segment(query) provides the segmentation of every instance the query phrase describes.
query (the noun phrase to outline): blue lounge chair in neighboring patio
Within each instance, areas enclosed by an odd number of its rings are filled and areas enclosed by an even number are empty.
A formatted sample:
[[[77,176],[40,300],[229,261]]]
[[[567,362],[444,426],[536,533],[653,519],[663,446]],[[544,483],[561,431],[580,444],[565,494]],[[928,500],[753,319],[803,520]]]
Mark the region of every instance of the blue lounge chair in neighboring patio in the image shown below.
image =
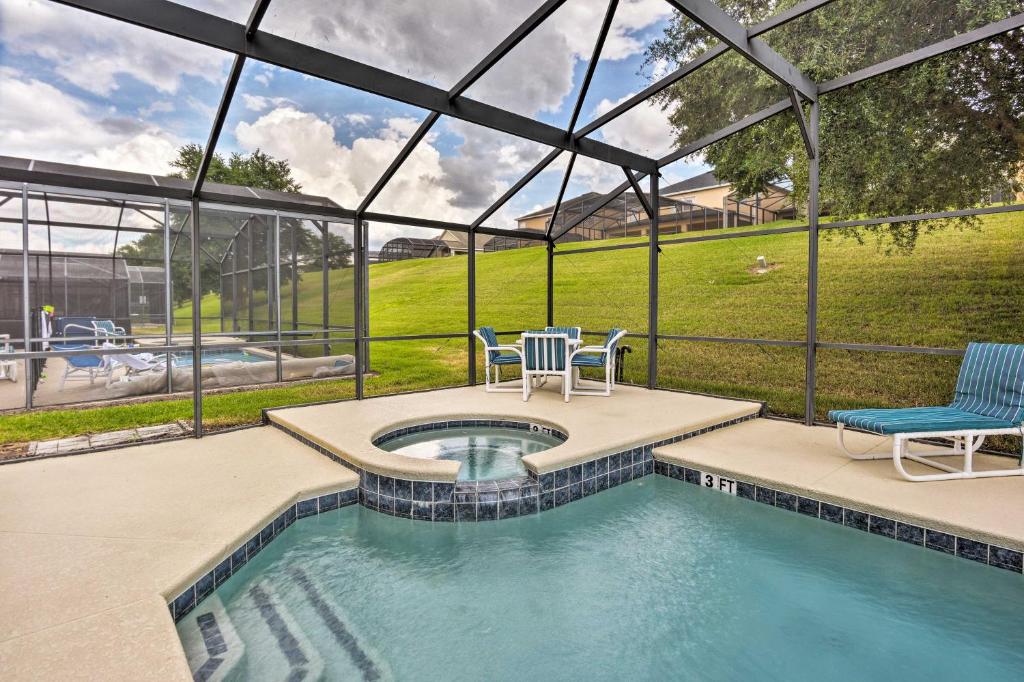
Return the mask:
[[[628,331],[614,328],[608,332],[604,344],[599,346],[584,346],[571,353],[570,364],[574,373],[574,378],[571,393],[575,395],[595,395],[610,396],[615,383],[615,366],[617,345]],[[604,368],[605,372],[604,388],[602,390],[582,389],[578,387],[578,373],[580,369],[588,367],[593,368]]]
[[[96,337],[104,337],[111,342],[116,343],[125,343],[127,338],[126,331],[123,327],[119,327],[111,320],[102,320],[96,319],[92,323]]]
[[[505,366],[522,366],[522,352],[518,347],[510,345],[500,345],[493,327],[484,326],[472,332],[484,344],[485,372],[485,391],[490,392],[520,392],[520,387],[499,387],[500,381],[500,367]],[[491,371],[492,367],[494,371],[494,380],[491,379]]]
[[[1016,468],[978,471],[973,470],[973,456],[988,435],[1024,435],[1024,344],[970,343],[968,347],[959,372],[954,399],[948,407],[924,407],[897,409],[834,410],[829,412],[828,418],[837,423],[839,445],[853,459],[883,459],[890,455],[852,453],[842,440],[845,426],[893,438],[892,458],[898,472],[909,481],[926,481],[1024,475],[1024,456]],[[954,440],[954,447],[929,451],[909,452],[909,441],[922,438],[946,438]],[[904,468],[903,459],[908,459],[940,470],[945,473],[912,475]],[[961,455],[964,459],[963,470],[934,461],[930,457]]]

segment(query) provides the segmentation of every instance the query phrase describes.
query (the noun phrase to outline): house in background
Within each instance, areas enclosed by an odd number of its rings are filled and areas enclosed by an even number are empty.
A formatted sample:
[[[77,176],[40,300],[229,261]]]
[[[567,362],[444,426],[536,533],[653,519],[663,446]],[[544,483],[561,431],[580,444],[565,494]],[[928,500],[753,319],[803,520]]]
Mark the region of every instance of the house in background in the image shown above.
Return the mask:
[[[774,184],[752,197],[740,198],[731,184],[721,181],[710,171],[661,188],[659,211],[659,234],[669,234],[754,225],[794,217],[795,211],[790,191]],[[607,205],[594,212],[560,238],[560,242],[591,240],[647,235],[651,223],[635,193],[625,192]],[[462,255],[469,251],[468,233],[446,230],[433,239],[395,238],[384,244],[374,262]],[[576,221],[581,215],[590,214],[594,206],[602,201],[603,193],[588,192],[563,201],[555,220],[555,232]],[[478,234],[474,243],[477,252],[499,251],[540,245],[536,240]],[[547,233],[554,207],[549,206],[516,218],[518,232]]]
[[[752,197],[739,197],[731,184],[721,181],[710,171],[663,187],[660,191],[659,232],[667,234],[753,225],[794,217],[795,213],[790,191],[774,184]],[[626,192],[571,229],[565,237],[591,240],[647,234],[651,224],[634,192]],[[602,200],[603,194],[589,192],[563,201],[555,220],[555,233],[575,221]],[[549,206],[517,218],[517,228],[543,232],[548,230],[554,207]]]

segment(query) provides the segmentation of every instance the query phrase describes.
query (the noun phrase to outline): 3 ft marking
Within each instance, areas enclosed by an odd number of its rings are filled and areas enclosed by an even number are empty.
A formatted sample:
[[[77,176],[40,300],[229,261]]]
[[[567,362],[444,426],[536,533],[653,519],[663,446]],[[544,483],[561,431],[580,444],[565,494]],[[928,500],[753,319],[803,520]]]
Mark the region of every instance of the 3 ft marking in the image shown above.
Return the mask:
[[[701,483],[702,487],[711,488],[730,495],[736,495],[736,480],[728,478],[711,473],[701,472]]]
[[[541,425],[530,423],[530,430],[533,432],[538,432],[550,435],[552,434],[552,429]]]

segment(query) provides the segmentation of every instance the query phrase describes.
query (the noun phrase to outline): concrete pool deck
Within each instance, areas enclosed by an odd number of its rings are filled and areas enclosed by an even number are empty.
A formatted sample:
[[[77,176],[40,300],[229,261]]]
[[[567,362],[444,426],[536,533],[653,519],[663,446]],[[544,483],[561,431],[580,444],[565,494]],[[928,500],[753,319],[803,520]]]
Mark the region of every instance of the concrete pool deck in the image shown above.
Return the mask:
[[[203,438],[129,447],[111,451],[0,466],[0,666],[4,679],[190,680],[191,676],[167,602],[286,506],[311,495],[357,487],[357,475],[273,427],[261,427]],[[656,458],[797,491],[815,491],[817,495],[977,537],[1011,548],[1024,548],[1024,477],[912,484],[897,477],[890,461],[850,462],[836,450],[833,430],[764,419],[756,419],[655,449]],[[479,386],[274,411],[270,413],[334,438],[351,431],[353,440],[369,444],[374,435],[395,425],[461,414],[534,419],[559,426],[570,436],[567,443],[540,454],[549,456],[534,464],[547,471],[597,449],[610,450],[758,411],[759,404],[620,386],[612,398],[578,397],[566,405],[556,392],[539,391],[525,404],[517,394],[487,394]],[[877,439],[850,433],[852,446],[865,448]],[[401,457],[376,450],[362,453],[367,459]],[[559,450],[575,439],[575,449]]]
[[[264,525],[282,507],[315,494],[356,487],[357,476],[273,428],[256,428],[194,440],[185,440],[4,466],[0,468],[0,664],[3,679],[192,680],[167,604],[177,591],[207,571],[222,555]]]
[[[834,427],[809,427],[776,420],[758,419],[655,450],[655,459],[732,478],[942,531],[983,541],[1024,552],[1024,476],[924,482],[909,482],[898,475],[891,459],[853,461],[838,449]],[[856,452],[891,453],[891,439],[848,431],[846,443]],[[1016,459],[987,455],[976,455],[974,461],[976,470],[1011,468]],[[908,461],[908,470],[915,474],[935,471],[924,465]],[[959,457],[950,462],[959,466]]]
[[[533,393],[526,403],[520,393],[485,393],[483,387],[469,387],[304,407],[269,410],[268,419],[319,444],[354,465],[380,475],[414,480],[455,481],[459,466],[456,462],[419,459],[386,452],[373,445],[372,440],[383,433],[407,425],[462,419],[486,419],[527,421],[555,427],[568,435],[568,440],[554,448],[522,458],[528,469],[540,474],[595,458],[600,453],[609,453],[760,413],[761,403],[655,390],[619,385],[612,397],[574,396],[568,404],[563,400],[556,381]]]

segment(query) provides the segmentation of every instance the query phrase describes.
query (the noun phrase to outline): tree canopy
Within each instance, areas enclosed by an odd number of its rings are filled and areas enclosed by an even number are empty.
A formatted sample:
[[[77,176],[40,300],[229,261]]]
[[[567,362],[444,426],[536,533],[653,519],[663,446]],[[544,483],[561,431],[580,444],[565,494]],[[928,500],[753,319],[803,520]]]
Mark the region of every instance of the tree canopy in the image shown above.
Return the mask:
[[[1024,155],[1024,32],[1016,31],[820,97],[821,198],[823,209],[835,216],[883,216],[974,207],[1020,190]],[[761,36],[777,52],[819,83],[1022,11],[1021,0],[905,0],[895,9],[891,0],[839,0]],[[684,145],[787,97],[787,91],[758,68],[731,51],[662,92],[660,102],[667,110],[679,145]],[[721,179],[732,183],[747,196],[788,178],[799,206],[807,198],[807,159],[793,114],[787,111],[705,149],[705,158]],[[648,48],[648,61],[682,64],[712,48],[717,41],[697,25],[677,13],[663,36]],[[725,11],[745,24],[753,24],[795,4],[798,0],[718,0]],[[888,226],[898,246],[912,246],[918,226],[908,224]]]
[[[219,153],[213,155],[206,177],[206,181],[235,185],[297,193],[301,191],[301,185],[292,178],[289,161],[276,159],[257,148],[250,154],[231,153],[226,161]],[[196,178],[204,152],[203,146],[192,143],[179,148],[177,157],[170,164],[177,169],[175,176],[190,179]]]

